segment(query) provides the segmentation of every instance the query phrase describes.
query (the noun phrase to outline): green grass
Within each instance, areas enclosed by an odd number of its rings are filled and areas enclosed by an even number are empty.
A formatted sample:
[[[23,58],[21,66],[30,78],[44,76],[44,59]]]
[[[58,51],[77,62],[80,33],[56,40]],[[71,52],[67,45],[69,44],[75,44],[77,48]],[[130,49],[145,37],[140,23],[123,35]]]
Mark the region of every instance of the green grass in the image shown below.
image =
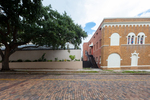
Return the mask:
[[[98,71],[78,71],[80,72],[75,72],[78,73],[98,73]]]
[[[109,71],[113,72],[113,70],[102,70],[105,71]]]
[[[122,73],[150,73],[150,72],[142,71],[122,71]]]
[[[90,68],[82,68],[85,69],[92,69]]]

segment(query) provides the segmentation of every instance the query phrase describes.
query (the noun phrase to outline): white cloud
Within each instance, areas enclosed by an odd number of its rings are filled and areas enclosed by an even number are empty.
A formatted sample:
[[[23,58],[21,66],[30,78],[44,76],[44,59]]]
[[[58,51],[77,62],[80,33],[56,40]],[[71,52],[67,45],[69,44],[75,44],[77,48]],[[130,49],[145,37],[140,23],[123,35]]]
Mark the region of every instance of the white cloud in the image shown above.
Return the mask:
[[[48,5],[51,4],[53,9],[56,9],[58,12],[63,13],[65,10],[69,16],[70,15],[74,22],[79,24],[84,28],[86,23],[91,22],[95,22],[96,24],[96,26],[91,29],[96,30],[104,18],[121,17],[136,17],[138,14],[147,10],[150,8],[149,3],[150,5],[150,1],[148,0],[44,0],[43,3],[44,5]],[[86,42],[90,39],[91,35],[89,35],[83,42],[85,41]],[[143,14],[142,16],[150,17],[150,13],[146,13],[148,14]]]
[[[144,13],[139,17],[150,17],[150,12],[148,13]]]
[[[150,1],[148,0],[44,0],[43,3],[44,5],[48,5],[51,4],[53,9],[56,9],[58,12],[63,13],[65,10],[69,16],[70,15],[74,22],[79,24],[83,26],[81,27],[84,27],[86,23],[91,22],[95,22],[96,24],[96,26],[92,29],[96,30],[100,24],[102,22],[103,18],[112,17],[133,17],[142,12],[145,11],[150,8],[149,3],[150,5]]]
[[[88,37],[84,39],[82,39],[82,43],[80,44],[81,52],[81,56],[83,52],[82,53],[83,49],[83,43],[88,42],[91,38],[93,36],[94,32],[92,34],[88,35]]]

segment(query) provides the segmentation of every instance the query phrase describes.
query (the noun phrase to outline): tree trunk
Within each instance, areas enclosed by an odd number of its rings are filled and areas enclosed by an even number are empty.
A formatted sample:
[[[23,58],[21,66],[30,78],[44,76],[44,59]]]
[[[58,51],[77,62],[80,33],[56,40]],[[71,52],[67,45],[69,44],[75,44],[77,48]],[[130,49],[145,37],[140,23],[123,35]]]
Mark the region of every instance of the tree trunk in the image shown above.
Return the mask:
[[[10,70],[9,65],[9,50],[5,50],[5,53],[3,58],[2,59],[2,70],[1,68],[2,71],[6,70]]]

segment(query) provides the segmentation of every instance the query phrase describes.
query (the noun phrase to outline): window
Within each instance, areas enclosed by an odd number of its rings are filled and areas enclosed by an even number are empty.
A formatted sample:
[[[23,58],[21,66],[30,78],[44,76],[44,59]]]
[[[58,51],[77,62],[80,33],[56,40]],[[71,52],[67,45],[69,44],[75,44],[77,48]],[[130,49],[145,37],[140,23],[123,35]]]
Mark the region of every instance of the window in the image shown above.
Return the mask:
[[[136,53],[136,50],[135,52],[130,54],[133,55],[129,58],[131,58],[131,66],[137,66],[138,64],[138,60],[139,56],[138,58],[139,53]]]
[[[128,36],[128,45],[130,42],[130,36]]]
[[[99,64],[101,64],[101,56],[99,56],[99,61],[100,59]]]
[[[145,36],[142,36],[141,39],[141,44],[143,44],[143,37]]]
[[[119,54],[115,53],[113,53],[109,55],[107,61],[107,68],[115,68],[120,67],[121,61],[122,60]]]
[[[137,44],[145,44],[145,37],[148,37],[146,36],[145,35],[143,32],[140,32],[137,37],[138,37],[137,40]]]
[[[96,57],[96,64],[98,64],[98,57]]]
[[[99,41],[99,47],[101,47],[101,38]]]
[[[142,32],[141,31],[138,35],[137,42],[137,44],[145,44],[145,37],[146,37],[148,36],[144,36],[146,35]]]
[[[140,40],[140,36],[138,36],[137,44],[141,43],[139,42]]]
[[[111,38],[110,43],[111,46],[119,46],[120,38],[119,34],[117,33],[113,33],[110,38]]]
[[[96,44],[96,49],[98,49],[98,41]]]
[[[135,44],[135,34],[133,33],[129,33],[127,37],[127,44]]]

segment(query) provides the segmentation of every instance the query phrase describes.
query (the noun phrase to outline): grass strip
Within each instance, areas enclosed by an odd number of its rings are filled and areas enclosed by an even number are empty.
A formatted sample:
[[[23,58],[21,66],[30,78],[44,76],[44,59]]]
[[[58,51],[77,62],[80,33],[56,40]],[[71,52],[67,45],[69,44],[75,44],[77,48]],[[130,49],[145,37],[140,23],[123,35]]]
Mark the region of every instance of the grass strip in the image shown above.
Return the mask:
[[[122,73],[150,73],[150,72],[144,71],[122,71]]]

